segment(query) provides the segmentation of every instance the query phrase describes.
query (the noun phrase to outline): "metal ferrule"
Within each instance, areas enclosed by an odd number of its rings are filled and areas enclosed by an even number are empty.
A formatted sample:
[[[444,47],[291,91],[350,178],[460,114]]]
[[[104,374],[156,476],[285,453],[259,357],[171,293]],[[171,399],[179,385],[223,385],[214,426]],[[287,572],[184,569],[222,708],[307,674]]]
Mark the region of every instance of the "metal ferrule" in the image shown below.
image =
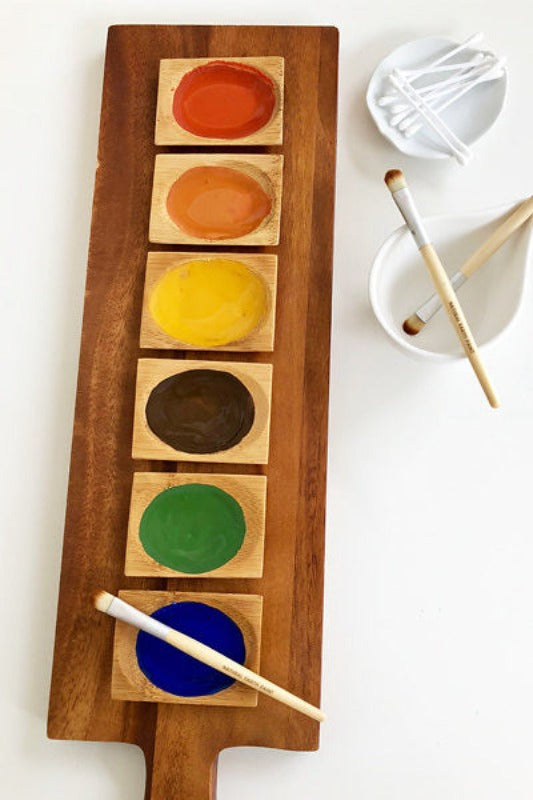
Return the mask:
[[[434,293],[430,298],[417,309],[416,315],[422,322],[427,323],[439,310],[442,306],[440,298],[438,294]],[[461,271],[457,271],[450,279],[452,285],[454,289],[458,289],[462,284],[466,282],[467,278]]]
[[[165,641],[170,630],[167,626],[128,604],[114,596],[107,613],[117,619],[135,627]]]
[[[393,198],[417,244],[419,248],[429,244],[430,240],[426,232],[411,195],[410,190],[406,187],[392,193]]]

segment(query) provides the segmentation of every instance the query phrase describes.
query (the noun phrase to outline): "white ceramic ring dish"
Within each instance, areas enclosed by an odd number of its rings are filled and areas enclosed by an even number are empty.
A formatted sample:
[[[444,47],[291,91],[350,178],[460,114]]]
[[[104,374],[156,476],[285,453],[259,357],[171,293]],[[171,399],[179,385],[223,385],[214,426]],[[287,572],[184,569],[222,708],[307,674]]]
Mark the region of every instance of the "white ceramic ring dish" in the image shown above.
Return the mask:
[[[380,132],[399,150],[411,156],[429,158],[452,158],[449,150],[437,133],[426,125],[409,139],[398,128],[390,125],[390,110],[380,106],[378,100],[393,89],[387,77],[394,69],[409,70],[432,62],[458,44],[449,38],[431,37],[411,41],[397,48],[378,65],[369,82],[366,99],[369,110]],[[442,112],[442,119],[453,132],[465,145],[470,146],[478,140],[492,127],[502,110],[506,96],[507,74],[504,68],[502,77],[488,82],[481,83]],[[467,46],[449,60],[451,64],[465,62],[479,54],[494,55],[487,51]],[[423,79],[420,86],[435,79],[431,74]]]

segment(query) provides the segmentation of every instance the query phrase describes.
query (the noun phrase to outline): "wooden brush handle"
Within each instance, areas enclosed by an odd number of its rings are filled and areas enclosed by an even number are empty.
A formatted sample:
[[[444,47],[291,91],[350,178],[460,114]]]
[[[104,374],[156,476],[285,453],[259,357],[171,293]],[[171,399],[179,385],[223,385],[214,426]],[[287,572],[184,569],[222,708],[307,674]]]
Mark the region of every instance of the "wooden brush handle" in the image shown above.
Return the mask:
[[[532,196],[518,206],[518,207],[500,226],[499,225],[487,239],[472,255],[463,265],[460,271],[468,278],[487,261],[508,239],[519,227],[533,215],[533,198]]]
[[[431,244],[427,244],[419,248],[440,296],[442,304],[448,315],[456,331],[465,352],[491,406],[496,409],[499,405],[499,401],[481,360],[475,341],[451,283],[441,262],[436,252]]]
[[[178,631],[169,628],[166,635],[165,640],[170,644],[194,658],[262,693],[282,703],[317,721],[323,721],[326,717],[321,710],[279,686],[266,679],[244,666],[232,660],[208,646]]]

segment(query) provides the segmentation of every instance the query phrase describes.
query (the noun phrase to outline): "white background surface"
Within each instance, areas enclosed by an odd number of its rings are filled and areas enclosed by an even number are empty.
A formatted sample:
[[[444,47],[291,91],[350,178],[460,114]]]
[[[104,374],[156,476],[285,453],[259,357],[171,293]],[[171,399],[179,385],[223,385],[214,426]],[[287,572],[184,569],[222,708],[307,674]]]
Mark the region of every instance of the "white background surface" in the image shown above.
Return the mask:
[[[419,0],[323,3],[271,0],[269,5],[233,0],[230,10],[218,2],[181,3],[107,0],[2,2],[1,249],[2,441],[2,656],[1,797],[143,800],[144,766],[140,750],[128,746],[46,741],[45,730],[90,217],[106,27],[115,23],[280,23],[336,24],[341,32],[339,126],[323,698],[328,717],[319,753],[299,754],[251,749],[224,752],[220,759],[218,798],[410,800],[530,800],[533,795],[533,534],[531,507],[533,464],[533,326],[531,288],[519,323],[486,357],[504,404],[499,412],[490,411],[465,364],[425,366],[396,351],[373,320],[366,299],[366,276],[376,248],[399,220],[381,180],[387,167],[404,167],[425,215],[497,204],[532,193],[531,26],[533,14],[529,0],[452,0],[436,4]],[[453,163],[419,162],[396,154],[375,130],[362,101],[371,70],[390,49],[416,36],[445,34],[461,38],[479,29],[485,30],[487,46],[509,58],[509,96],[504,116],[476,149],[476,160],[464,171]]]

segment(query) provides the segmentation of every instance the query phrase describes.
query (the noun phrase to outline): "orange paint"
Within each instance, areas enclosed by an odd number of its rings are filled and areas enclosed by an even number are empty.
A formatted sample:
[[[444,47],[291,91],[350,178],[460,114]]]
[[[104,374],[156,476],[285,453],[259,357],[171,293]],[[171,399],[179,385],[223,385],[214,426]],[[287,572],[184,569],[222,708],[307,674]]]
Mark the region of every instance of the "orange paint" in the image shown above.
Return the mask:
[[[199,166],[187,170],[173,184],[167,196],[167,211],[173,222],[182,230],[191,236],[211,240],[239,238],[255,230],[270,213],[273,201],[255,179],[236,169],[214,166]]]
[[[173,102],[173,113],[176,120],[181,127],[197,136],[208,138],[236,139],[255,133],[267,124],[271,118],[276,104],[276,97],[273,82],[268,76],[253,67],[236,62],[213,61],[189,72],[183,77],[175,92]]]

